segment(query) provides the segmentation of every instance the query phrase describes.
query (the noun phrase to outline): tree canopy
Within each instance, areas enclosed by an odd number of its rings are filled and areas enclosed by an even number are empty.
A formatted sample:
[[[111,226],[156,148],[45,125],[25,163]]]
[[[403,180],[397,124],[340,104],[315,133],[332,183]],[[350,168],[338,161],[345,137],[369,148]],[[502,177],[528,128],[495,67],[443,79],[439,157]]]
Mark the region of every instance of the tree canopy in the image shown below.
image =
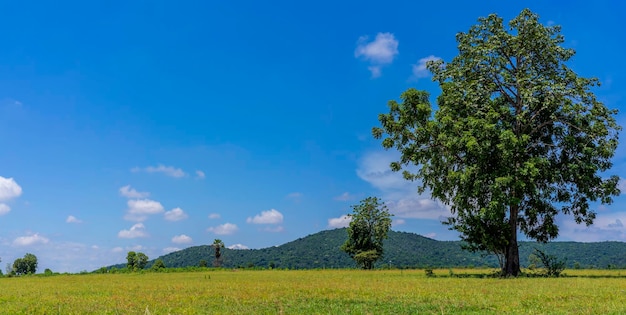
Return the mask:
[[[391,227],[391,215],[388,211],[386,206],[375,197],[368,197],[360,202],[360,204],[353,206],[353,213],[349,215],[351,217],[351,221],[347,230],[348,238],[342,247],[342,250],[349,254],[363,269],[372,269],[374,263],[383,256],[383,241],[387,238],[387,234]]]
[[[133,270],[137,270],[144,269],[146,266],[148,262],[148,256],[141,252],[128,251],[127,256],[127,268],[132,271]]]
[[[19,258],[15,260],[12,266],[12,273],[19,275],[24,275],[37,273],[36,272],[38,264],[37,257],[31,253],[27,253],[23,258]]]
[[[543,26],[536,15],[526,8],[505,27],[502,19],[494,14],[481,19],[466,33],[456,34],[459,54],[446,64],[441,60],[429,62],[428,67],[441,89],[434,114],[426,92],[409,89],[401,95],[402,102],[389,101],[389,114],[378,115],[382,126],[373,128],[375,138],[384,138],[382,146],[399,150],[402,157],[391,165],[391,170],[403,172],[406,179],[420,181],[419,193],[429,191],[434,198],[451,207],[452,215],[445,223],[458,232],[471,250],[488,250],[502,259],[502,270],[505,275],[516,276],[520,269],[517,236],[520,231],[530,239],[545,242],[557,237],[559,230],[555,220],[558,213],[572,215],[576,223],[592,224],[596,215],[589,205],[595,202],[612,203],[612,197],[619,194],[617,176],[608,177],[603,173],[611,168],[620,128],[615,121],[616,110],[608,109],[590,90],[599,84],[597,79],[580,77],[565,64],[576,52],[560,45],[565,41],[558,26]],[[418,170],[407,167],[418,164]]]

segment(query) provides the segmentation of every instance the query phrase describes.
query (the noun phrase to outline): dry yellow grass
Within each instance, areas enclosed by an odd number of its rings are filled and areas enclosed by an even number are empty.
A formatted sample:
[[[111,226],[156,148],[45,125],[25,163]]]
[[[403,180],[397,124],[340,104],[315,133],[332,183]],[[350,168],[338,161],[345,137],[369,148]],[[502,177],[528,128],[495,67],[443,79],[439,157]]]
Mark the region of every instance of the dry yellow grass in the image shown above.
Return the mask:
[[[286,271],[277,270],[255,271],[222,271],[169,273],[66,275],[45,277],[0,278],[0,313],[5,314],[349,314],[606,314],[626,314],[626,278],[616,277],[624,271],[611,271],[612,278],[604,277],[594,271],[575,271],[598,277],[496,279],[492,278],[464,278],[448,277],[450,270],[435,270],[438,277],[426,278],[423,270],[388,270],[382,271],[328,270]],[[454,274],[483,274],[489,271],[457,269]]]

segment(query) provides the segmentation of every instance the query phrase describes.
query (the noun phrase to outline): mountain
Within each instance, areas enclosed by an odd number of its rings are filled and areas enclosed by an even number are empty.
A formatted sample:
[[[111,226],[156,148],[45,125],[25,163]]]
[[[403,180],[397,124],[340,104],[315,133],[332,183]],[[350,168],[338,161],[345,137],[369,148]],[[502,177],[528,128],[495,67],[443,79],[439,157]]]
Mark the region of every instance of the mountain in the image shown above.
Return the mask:
[[[347,238],[346,228],[322,231],[279,246],[260,249],[236,250],[224,249],[222,253],[222,266],[227,268],[244,267],[267,267],[297,269],[326,268],[346,268],[355,267],[353,260],[345,253],[339,249]],[[498,267],[496,256],[470,252],[462,250],[460,241],[438,241],[412,233],[390,231],[384,245],[385,253],[383,259],[379,260],[378,265],[390,265],[401,268],[430,267]],[[626,267],[626,242],[598,242],[594,243],[556,242],[541,244],[534,242],[520,242],[520,264],[527,267],[529,255],[537,248],[566,261],[569,269],[576,265],[585,268]],[[167,267],[177,267],[198,266],[200,261],[205,260],[210,266],[214,260],[212,247],[208,245],[191,247],[159,257]]]

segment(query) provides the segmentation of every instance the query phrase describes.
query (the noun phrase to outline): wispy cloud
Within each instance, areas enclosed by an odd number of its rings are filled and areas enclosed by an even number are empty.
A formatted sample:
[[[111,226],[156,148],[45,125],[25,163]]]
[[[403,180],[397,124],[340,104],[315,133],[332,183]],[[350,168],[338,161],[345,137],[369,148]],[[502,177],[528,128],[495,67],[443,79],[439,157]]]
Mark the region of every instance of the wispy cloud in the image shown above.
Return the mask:
[[[47,244],[49,241],[49,239],[40,235],[36,233],[32,235],[18,237],[13,241],[13,245],[18,246],[29,246],[37,244]]]
[[[146,232],[145,227],[142,223],[138,223],[134,225],[128,230],[122,230],[118,232],[118,237],[120,238],[124,238],[131,239],[136,238],[147,237],[148,235]]]
[[[370,65],[368,68],[372,74],[372,78],[380,77],[382,68],[384,66],[392,63],[395,57],[398,53],[398,47],[399,43],[392,33],[378,33],[373,41],[369,41],[368,36],[361,36],[357,42],[357,47],[354,53],[355,57],[368,61]]]
[[[212,213],[208,215],[208,218],[211,219],[218,219],[222,216],[218,213]]]
[[[132,198],[136,199],[149,197],[150,193],[146,192],[139,192],[130,186],[131,185],[127,185],[125,186],[124,186],[119,189],[120,195],[121,195],[127,198]]]
[[[328,227],[331,228],[341,228],[348,227],[351,221],[351,217],[347,215],[344,215],[337,218],[332,218],[328,219]]]
[[[173,237],[171,241],[176,244],[189,244],[193,242],[192,238],[184,234],[180,235],[178,235]]]
[[[127,202],[128,206],[127,212],[124,218],[130,221],[135,221],[139,222],[144,221],[148,218],[149,215],[158,214],[164,212],[164,208],[159,202],[147,199],[142,199],[140,200],[130,200]]]
[[[419,59],[418,63],[413,65],[412,66],[412,71],[413,75],[416,79],[423,78],[430,76],[430,72],[427,68],[427,63],[430,61],[434,61],[441,60],[441,58],[433,55],[429,55],[429,56]]]
[[[621,177],[618,183],[618,189],[620,190],[620,194],[622,195],[626,194],[626,179],[622,178]]]
[[[267,227],[262,230],[266,232],[277,233],[282,232],[284,231],[284,227],[282,226],[270,226],[272,227]]]
[[[0,216],[4,215],[10,212],[11,209],[10,208],[8,205],[1,203],[0,204]]]
[[[230,223],[227,223],[213,227],[209,227],[206,231],[211,232],[217,235],[230,235],[236,232],[238,229],[237,225]]]
[[[248,217],[246,221],[247,223],[258,224],[279,224],[283,222],[283,216],[280,212],[275,209],[272,209],[267,211],[263,211],[259,214],[253,217]]]
[[[82,223],[82,220],[79,219],[72,215],[69,215],[66,219],[66,223]]]
[[[333,198],[334,200],[339,201],[347,201],[354,200],[355,198],[355,196],[347,192],[345,192],[340,195]]]
[[[179,221],[188,218],[188,216],[182,209],[178,207],[164,213],[164,216],[166,220],[171,221]]]
[[[559,219],[559,236],[565,239],[582,242],[613,241],[619,241],[626,242],[626,212],[610,212],[599,212],[598,213],[593,225],[587,226],[584,224],[576,224],[574,219],[570,216],[566,215],[562,215]]]
[[[389,166],[391,162],[397,160],[397,153],[389,151],[374,151],[365,154],[359,162],[357,170],[357,174],[360,178],[369,183],[380,191],[382,198],[392,214],[397,218],[435,219],[440,220],[451,215],[449,208],[438,202],[432,199],[429,193],[425,193],[420,196],[417,192],[417,183],[405,180],[400,172],[392,172]]]
[[[287,195],[286,198],[291,200],[297,203],[298,202],[300,202],[303,196],[303,193],[299,192],[292,192]]]
[[[196,178],[200,179],[204,179],[206,177],[204,172],[200,170],[196,170],[195,172],[196,174]]]
[[[174,166],[166,166],[162,164],[157,165],[159,166],[150,166],[143,168],[136,167],[130,170],[133,172],[159,173],[162,173],[168,176],[176,178],[180,178],[186,176],[186,174],[182,169],[173,167]]]

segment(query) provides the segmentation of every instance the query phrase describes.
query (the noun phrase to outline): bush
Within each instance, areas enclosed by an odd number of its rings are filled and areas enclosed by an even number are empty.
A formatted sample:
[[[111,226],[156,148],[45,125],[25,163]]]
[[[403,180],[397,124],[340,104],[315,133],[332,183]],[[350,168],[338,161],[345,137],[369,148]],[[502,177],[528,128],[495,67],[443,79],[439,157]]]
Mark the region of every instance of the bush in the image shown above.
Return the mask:
[[[545,275],[549,277],[559,277],[565,268],[566,264],[566,260],[559,260],[555,255],[549,255],[544,252],[540,250],[535,248],[535,255],[539,258],[545,269]]]

